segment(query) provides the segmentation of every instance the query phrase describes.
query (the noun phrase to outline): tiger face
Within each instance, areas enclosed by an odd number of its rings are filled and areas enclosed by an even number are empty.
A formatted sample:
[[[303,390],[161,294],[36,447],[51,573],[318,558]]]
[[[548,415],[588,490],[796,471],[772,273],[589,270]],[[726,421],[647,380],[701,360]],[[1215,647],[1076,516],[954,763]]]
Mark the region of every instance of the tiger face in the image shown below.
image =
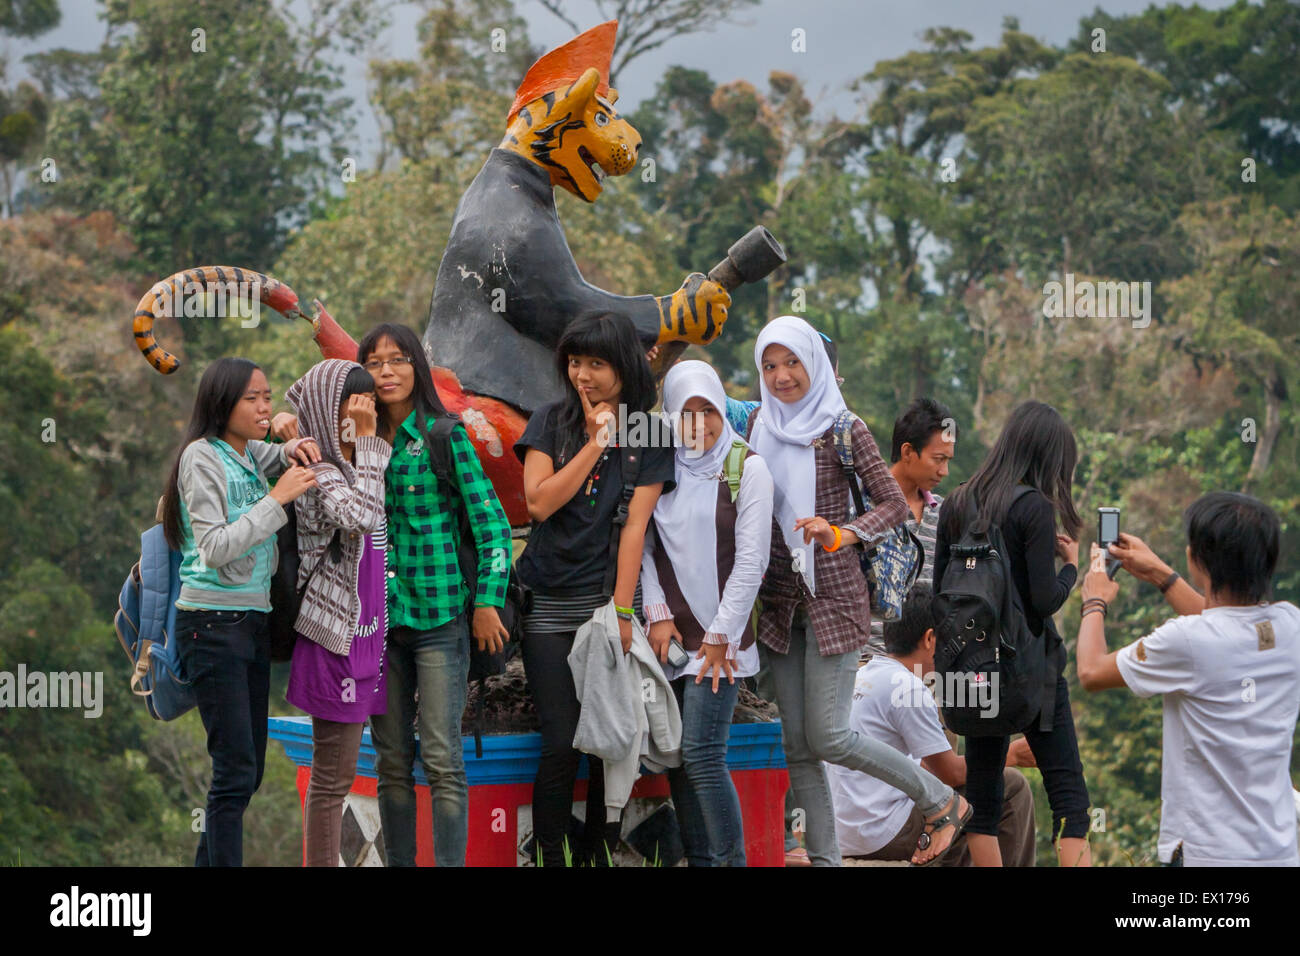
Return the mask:
[[[585,201],[593,202],[602,191],[604,177],[623,175],[634,167],[641,142],[640,134],[613,108],[618,92],[610,90],[608,99],[596,94],[600,74],[592,67],[569,87],[546,94],[525,105],[510,124],[500,147],[525,157],[548,171],[553,186],[561,186]]]

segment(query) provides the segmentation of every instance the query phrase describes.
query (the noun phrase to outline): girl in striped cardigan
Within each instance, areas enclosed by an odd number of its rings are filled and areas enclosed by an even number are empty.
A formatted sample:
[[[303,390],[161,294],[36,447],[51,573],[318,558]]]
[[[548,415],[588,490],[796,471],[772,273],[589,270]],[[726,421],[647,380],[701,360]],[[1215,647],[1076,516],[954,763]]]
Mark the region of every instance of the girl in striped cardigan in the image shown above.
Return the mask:
[[[303,593],[286,699],[312,716],[313,758],[304,816],[307,866],[339,866],[343,802],[352,784],[366,718],[386,711],[384,651],[387,626],[385,576],[386,531],[384,475],[392,449],[378,434],[372,375],[355,362],[327,360],[316,365],[292,386],[285,397],[297,412],[299,433],[316,438],[324,459],[313,467],[317,485],[296,502],[300,564],[298,587]]]

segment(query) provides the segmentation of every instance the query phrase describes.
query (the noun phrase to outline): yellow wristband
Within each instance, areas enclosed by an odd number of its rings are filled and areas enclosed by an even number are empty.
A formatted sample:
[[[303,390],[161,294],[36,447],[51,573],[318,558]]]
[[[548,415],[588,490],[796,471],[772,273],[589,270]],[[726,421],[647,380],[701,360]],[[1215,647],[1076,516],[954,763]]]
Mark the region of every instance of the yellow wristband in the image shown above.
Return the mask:
[[[841,547],[842,541],[842,534],[841,529],[837,526],[832,525],[831,527],[835,534],[834,544],[830,547],[823,549],[828,552],[835,552]]]

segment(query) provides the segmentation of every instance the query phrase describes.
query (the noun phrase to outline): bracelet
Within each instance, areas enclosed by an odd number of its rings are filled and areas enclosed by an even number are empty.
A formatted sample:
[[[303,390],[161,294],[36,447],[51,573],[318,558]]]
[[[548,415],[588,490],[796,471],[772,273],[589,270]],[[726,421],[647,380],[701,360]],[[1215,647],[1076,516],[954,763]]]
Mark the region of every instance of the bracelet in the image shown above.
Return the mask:
[[[1180,577],[1179,573],[1174,571],[1165,579],[1163,583],[1159,585],[1159,589],[1160,593],[1165,594]]]
[[[633,618],[634,613],[633,609],[621,607],[615,604],[614,607],[617,616],[621,619],[631,621]]]
[[[841,547],[842,541],[842,530],[837,526],[831,525],[831,529],[833,530],[835,536],[833,545],[824,549],[827,553],[836,551]]]
[[[1108,616],[1108,604],[1103,599],[1097,598],[1089,598],[1084,601],[1081,610],[1081,618],[1088,613],[1092,611],[1100,611],[1104,616]]]
[[[1106,612],[1104,608],[1096,606],[1094,606],[1084,610],[1081,614],[1081,620],[1090,614],[1095,613],[1101,613],[1104,618],[1106,616]]]

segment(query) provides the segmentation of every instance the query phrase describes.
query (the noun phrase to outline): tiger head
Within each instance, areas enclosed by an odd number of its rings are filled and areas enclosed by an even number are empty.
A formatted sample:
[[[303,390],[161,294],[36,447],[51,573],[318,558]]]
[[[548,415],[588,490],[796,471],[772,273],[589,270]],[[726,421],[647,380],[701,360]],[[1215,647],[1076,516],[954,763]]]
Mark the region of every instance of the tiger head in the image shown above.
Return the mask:
[[[625,174],[634,167],[641,142],[640,134],[613,108],[619,94],[608,86],[607,79],[618,21],[609,21],[584,33],[540,58],[529,70],[519,88],[507,120],[507,131],[500,147],[524,157],[547,171],[553,186],[561,186],[589,203],[599,196],[605,176]]]

